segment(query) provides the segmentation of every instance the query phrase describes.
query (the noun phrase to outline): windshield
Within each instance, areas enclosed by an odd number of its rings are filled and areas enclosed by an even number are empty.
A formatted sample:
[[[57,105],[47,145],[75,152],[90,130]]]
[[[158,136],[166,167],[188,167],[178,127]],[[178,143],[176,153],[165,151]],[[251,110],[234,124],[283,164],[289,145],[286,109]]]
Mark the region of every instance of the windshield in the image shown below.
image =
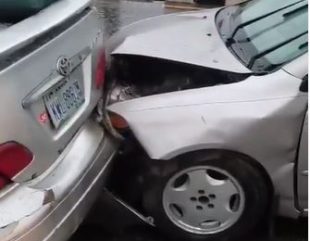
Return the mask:
[[[280,67],[284,64],[292,60],[308,51],[308,2],[304,0],[256,0],[239,5],[228,7],[223,9],[217,14],[216,21],[219,32],[227,46],[236,57],[245,65],[254,72],[260,73],[272,71]]]

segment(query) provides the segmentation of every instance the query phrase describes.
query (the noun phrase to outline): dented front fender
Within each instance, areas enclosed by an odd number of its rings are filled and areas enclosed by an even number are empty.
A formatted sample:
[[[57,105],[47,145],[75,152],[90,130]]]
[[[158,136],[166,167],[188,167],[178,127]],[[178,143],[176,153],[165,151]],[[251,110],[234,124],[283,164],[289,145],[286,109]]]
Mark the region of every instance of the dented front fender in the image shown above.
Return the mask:
[[[275,179],[275,183],[280,183],[284,177],[279,170],[295,160],[299,137],[303,119],[307,106],[307,94],[299,92],[301,80],[288,74],[284,71],[280,70],[274,73],[263,76],[252,76],[245,80],[237,83],[168,93],[140,98],[113,104],[108,109],[124,117],[138,140],[152,159],[167,160],[184,153],[196,150],[217,149],[225,149],[240,152],[252,157],[264,166],[271,177]],[[287,191],[290,196],[293,192],[293,179]]]

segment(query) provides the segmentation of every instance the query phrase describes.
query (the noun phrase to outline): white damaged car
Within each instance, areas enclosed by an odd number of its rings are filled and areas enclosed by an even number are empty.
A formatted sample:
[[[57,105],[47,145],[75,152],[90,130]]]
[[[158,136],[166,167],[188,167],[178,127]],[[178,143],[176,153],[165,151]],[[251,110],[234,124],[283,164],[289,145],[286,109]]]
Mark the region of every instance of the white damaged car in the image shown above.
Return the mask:
[[[115,135],[121,135],[127,127],[147,154],[151,164],[148,172],[140,173],[146,179],[143,194],[144,212],[154,218],[156,226],[173,237],[189,240],[223,240],[240,236],[249,232],[259,223],[273,205],[279,215],[295,218],[307,215],[308,193],[307,188],[308,98],[308,2],[301,0],[259,0],[223,8],[167,15],[149,19],[126,27],[110,39],[110,92],[108,96],[109,124]]]

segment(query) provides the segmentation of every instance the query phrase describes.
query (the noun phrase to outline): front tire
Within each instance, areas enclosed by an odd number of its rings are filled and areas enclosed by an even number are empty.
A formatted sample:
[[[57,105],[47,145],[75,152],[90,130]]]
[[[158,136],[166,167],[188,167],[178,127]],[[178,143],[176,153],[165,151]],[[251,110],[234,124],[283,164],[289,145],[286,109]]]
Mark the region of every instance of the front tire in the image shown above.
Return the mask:
[[[268,183],[266,179],[259,170],[243,158],[233,153],[227,152],[210,152],[210,154],[200,153],[194,153],[190,155],[186,155],[180,158],[162,163],[158,168],[152,167],[153,173],[148,176],[144,193],[143,203],[147,213],[154,217],[157,227],[172,238],[179,240],[215,240],[220,241],[237,239],[248,233],[254,228],[266,213],[271,196],[269,190]]]

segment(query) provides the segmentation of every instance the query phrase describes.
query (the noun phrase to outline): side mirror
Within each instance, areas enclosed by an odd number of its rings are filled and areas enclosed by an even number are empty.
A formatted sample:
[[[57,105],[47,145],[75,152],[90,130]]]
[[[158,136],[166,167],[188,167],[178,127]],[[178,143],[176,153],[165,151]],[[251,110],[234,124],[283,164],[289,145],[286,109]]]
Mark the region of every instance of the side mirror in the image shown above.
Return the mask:
[[[301,92],[308,92],[308,75],[306,75],[302,80],[302,82],[299,89],[300,89]]]

